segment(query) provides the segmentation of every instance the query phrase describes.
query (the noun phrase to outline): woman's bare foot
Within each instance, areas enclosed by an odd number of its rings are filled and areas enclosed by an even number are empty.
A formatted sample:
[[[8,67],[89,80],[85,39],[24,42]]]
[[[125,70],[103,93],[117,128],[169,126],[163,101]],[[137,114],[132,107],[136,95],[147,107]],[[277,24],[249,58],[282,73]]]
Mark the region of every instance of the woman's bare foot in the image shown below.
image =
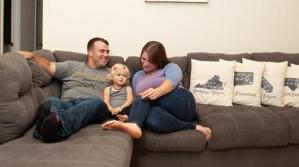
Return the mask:
[[[141,130],[136,123],[126,123],[114,120],[110,120],[112,121],[108,121],[100,126],[106,130],[117,130],[122,131],[130,135],[132,138],[137,139],[141,137],[142,136],[142,132]]]
[[[207,127],[204,127],[200,125],[196,125],[196,130],[199,131],[203,133],[207,141],[208,140],[209,140],[212,134],[211,133],[211,129]]]

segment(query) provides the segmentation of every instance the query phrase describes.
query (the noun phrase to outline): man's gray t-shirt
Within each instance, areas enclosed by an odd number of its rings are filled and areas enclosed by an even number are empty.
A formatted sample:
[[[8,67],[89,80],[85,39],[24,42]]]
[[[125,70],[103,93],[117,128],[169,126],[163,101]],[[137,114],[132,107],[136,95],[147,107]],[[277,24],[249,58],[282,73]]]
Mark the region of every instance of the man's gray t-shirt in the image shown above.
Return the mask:
[[[88,97],[95,96],[102,98],[102,94],[104,89],[108,84],[107,75],[109,73],[109,69],[106,67],[98,69],[93,69],[87,66],[86,62],[68,61],[63,62],[55,62],[56,70],[53,76],[63,82],[62,89],[62,93],[61,98],[64,100],[69,100],[75,98],[84,98]]]

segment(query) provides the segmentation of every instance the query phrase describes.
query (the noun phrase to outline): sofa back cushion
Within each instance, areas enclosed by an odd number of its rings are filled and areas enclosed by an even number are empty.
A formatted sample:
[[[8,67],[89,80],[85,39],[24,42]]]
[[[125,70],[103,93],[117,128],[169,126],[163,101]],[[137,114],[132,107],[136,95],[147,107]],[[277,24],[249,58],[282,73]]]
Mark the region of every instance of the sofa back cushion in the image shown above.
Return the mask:
[[[129,69],[131,74],[131,78],[130,81],[132,81],[132,79],[135,73],[143,68],[141,67],[143,66],[141,66],[139,57],[135,56],[132,56],[128,57],[125,61],[125,66],[126,64]]]
[[[26,60],[17,54],[13,53],[8,53],[0,56],[0,90],[1,94],[0,99],[0,144],[18,137],[22,135],[27,129],[31,127],[36,114],[37,104],[36,98],[34,92],[32,88],[32,73],[28,64]]]
[[[299,65],[299,53],[291,53],[273,52],[256,52],[251,54],[252,56],[252,60],[258,61],[275,62],[279,62],[288,61],[290,66],[290,62],[291,63]]]
[[[36,94],[37,104],[39,104],[46,98],[50,96],[56,97],[60,97],[60,92],[61,86],[60,82],[52,78],[39,64],[32,60],[27,61],[30,67],[32,72],[33,90]],[[56,60],[54,56],[52,51],[44,49],[39,50],[32,52],[52,62],[56,62]],[[44,91],[50,87],[52,91]]]
[[[34,61],[33,60],[29,60],[27,61],[30,67],[32,72],[32,76],[33,86],[36,87],[43,87],[49,85],[51,82],[52,78],[46,71],[41,68],[41,66]],[[49,50],[38,50],[33,52],[35,54],[37,54],[43,57],[44,58],[48,59],[50,61],[55,61],[55,59],[52,52]]]
[[[82,61],[86,61],[86,56],[88,55],[81,53],[74,52],[68,51],[62,51],[58,50],[53,52],[55,58],[57,62],[62,62],[68,60]],[[124,60],[123,57],[117,56],[111,56],[109,57],[109,61],[107,65],[109,67],[110,67],[116,63],[120,63],[124,64]]]

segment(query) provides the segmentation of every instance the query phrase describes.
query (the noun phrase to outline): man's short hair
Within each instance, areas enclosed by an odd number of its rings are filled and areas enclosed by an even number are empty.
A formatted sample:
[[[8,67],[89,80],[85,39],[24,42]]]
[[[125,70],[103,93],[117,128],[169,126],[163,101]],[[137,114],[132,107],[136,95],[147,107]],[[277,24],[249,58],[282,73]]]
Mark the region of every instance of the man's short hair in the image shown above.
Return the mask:
[[[94,43],[98,41],[100,41],[108,45],[109,47],[109,44],[107,40],[103,38],[97,37],[93,38],[88,41],[87,47],[87,51],[88,51],[92,48]]]

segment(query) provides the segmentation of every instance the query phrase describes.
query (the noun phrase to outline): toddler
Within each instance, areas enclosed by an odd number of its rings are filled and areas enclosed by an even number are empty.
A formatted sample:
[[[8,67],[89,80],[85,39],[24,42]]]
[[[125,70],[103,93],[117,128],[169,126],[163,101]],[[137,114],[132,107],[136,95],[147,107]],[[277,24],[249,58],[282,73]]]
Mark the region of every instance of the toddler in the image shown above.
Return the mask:
[[[129,82],[130,74],[129,70],[127,66],[123,64],[117,63],[111,67],[111,70],[108,76],[110,86],[106,87],[103,94],[103,99],[112,115],[114,119],[117,119],[122,122],[126,120],[129,113],[129,109],[131,104],[132,104],[133,98],[133,92],[131,86],[129,86]]]

